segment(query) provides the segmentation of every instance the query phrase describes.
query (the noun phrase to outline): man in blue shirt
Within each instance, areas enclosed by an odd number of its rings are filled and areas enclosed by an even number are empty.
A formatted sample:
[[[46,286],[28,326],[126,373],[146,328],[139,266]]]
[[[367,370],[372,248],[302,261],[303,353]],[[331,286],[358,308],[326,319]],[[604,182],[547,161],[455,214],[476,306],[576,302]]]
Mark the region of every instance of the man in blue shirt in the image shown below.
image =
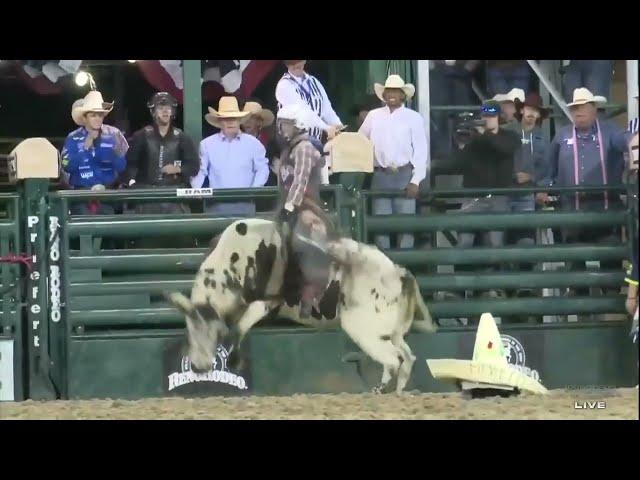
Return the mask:
[[[192,188],[201,188],[207,176],[209,180],[209,186],[214,189],[238,189],[264,186],[269,176],[269,168],[265,148],[259,140],[251,135],[243,133],[240,129],[240,120],[250,113],[239,110],[236,98],[228,96],[220,99],[218,112],[209,106],[209,114],[205,115],[205,119],[212,125],[221,129],[221,131],[202,140],[200,144],[200,169],[196,176],[191,179]],[[205,212],[221,216],[255,216],[255,204],[248,202],[219,203],[207,202]]]
[[[542,184],[561,186],[621,184],[624,170],[624,155],[627,151],[628,146],[625,133],[611,122],[598,120],[596,104],[606,100],[602,97],[595,96],[585,88],[579,88],[574,91],[574,101],[568,105],[574,123],[559,129],[550,146],[547,163],[549,174]],[[620,200],[615,194],[593,194],[561,195],[561,203],[563,210],[601,210],[620,206]]]
[[[577,88],[573,94],[573,102],[568,104],[573,123],[558,130],[550,146],[548,161],[549,173],[541,185],[571,186],[586,185],[621,185],[624,168],[624,154],[627,150],[627,142],[624,132],[611,122],[598,120],[597,104],[605,101],[604,97],[594,96],[587,88]],[[619,209],[623,207],[619,194],[608,192],[603,193],[579,193],[560,196],[562,210],[597,211]],[[619,242],[619,229],[610,227],[563,228],[564,242],[599,243]],[[601,268],[614,270],[621,267],[617,261],[601,261]],[[573,265],[575,269],[585,270],[584,262]],[[587,288],[576,292],[588,295]],[[546,196],[542,194],[539,198],[544,202]]]
[[[97,91],[90,91],[85,98],[75,101],[72,108],[72,117],[75,123],[81,127],[68,134],[62,152],[62,167],[69,176],[69,183],[72,188],[77,189],[103,190],[115,184],[119,174],[126,169],[126,160],[125,156],[128,149],[128,144],[122,133],[115,127],[103,124],[104,118],[113,109],[113,103],[104,102],[102,95]],[[112,208],[104,205],[98,205],[95,201],[85,205],[80,204],[72,206],[72,213],[79,214],[112,213]]]

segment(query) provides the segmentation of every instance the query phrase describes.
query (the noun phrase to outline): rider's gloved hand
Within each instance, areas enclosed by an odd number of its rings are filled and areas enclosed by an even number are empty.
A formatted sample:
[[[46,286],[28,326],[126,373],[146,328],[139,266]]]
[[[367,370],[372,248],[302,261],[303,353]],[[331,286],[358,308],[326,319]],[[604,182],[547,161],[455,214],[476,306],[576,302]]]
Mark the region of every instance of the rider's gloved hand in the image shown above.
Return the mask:
[[[288,224],[290,228],[293,228],[293,224],[297,216],[296,213],[296,208],[292,204],[288,203],[280,210],[279,216],[279,222]]]

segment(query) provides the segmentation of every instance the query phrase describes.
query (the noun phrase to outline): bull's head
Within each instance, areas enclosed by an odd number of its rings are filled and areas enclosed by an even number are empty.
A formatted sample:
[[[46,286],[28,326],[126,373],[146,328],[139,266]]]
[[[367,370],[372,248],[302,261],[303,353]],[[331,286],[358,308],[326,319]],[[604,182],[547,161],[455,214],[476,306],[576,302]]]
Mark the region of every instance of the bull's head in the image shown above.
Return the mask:
[[[192,364],[192,370],[197,373],[201,373],[211,370],[216,354],[218,344],[223,341],[228,333],[228,329],[223,321],[219,319],[209,320],[198,317],[194,318],[187,316],[186,319],[188,334],[188,355]]]
[[[211,370],[219,342],[222,342],[229,332],[227,326],[219,317],[213,308],[208,305],[193,305],[190,300],[180,293],[172,293],[166,296],[174,306],[185,315],[188,335],[188,350],[187,354],[191,361],[192,369],[197,373]]]

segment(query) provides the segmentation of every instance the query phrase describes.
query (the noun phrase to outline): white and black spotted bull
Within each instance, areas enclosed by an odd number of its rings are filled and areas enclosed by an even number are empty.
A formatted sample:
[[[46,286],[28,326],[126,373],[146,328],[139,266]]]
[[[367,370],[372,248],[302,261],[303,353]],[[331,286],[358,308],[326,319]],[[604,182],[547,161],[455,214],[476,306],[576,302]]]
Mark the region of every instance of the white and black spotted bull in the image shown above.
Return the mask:
[[[203,262],[196,276],[190,300],[180,293],[171,293],[168,298],[186,317],[189,345],[189,356],[194,367],[199,370],[209,370],[218,343],[229,336],[232,340],[231,365],[237,367],[240,360],[239,349],[241,341],[252,326],[272,312],[308,326],[320,328],[339,323],[348,335],[370,356],[384,366],[381,390],[388,386],[392,379],[397,379],[397,392],[404,388],[415,359],[403,339],[411,324],[417,307],[424,321],[412,323],[420,330],[431,331],[435,329],[414,278],[408,271],[395,265],[378,249],[345,239],[331,243],[328,252],[334,259],[327,289],[309,321],[298,318],[300,298],[299,289],[290,287],[292,279],[286,278],[288,253],[282,233],[274,222],[257,219],[247,219],[234,222],[220,236],[216,246]]]
[[[396,382],[396,393],[402,392],[409,379],[415,358],[404,337],[411,328],[425,332],[436,332],[436,327],[420,292],[416,279],[408,270],[395,264],[382,252],[376,247],[360,243],[350,239],[343,239],[329,244],[328,252],[341,267],[341,294],[338,314],[342,328],[360,348],[374,360],[384,365],[381,383],[374,391],[385,392]],[[414,320],[417,313],[422,320]]]

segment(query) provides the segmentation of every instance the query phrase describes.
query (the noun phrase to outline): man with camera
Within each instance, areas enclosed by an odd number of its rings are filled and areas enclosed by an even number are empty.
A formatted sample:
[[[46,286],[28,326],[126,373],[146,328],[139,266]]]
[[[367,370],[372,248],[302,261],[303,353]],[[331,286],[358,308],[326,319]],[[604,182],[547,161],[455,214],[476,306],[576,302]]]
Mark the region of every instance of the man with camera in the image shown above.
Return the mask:
[[[504,188],[512,186],[512,178],[514,157],[520,146],[520,139],[515,132],[500,128],[500,103],[491,100],[485,102],[481,108],[480,119],[466,117],[456,130],[456,141],[458,149],[453,156],[453,162],[463,172],[463,187],[471,189]],[[474,212],[507,212],[509,208],[509,200],[506,196],[485,195],[463,200],[461,213]],[[483,235],[483,245],[495,248],[504,246],[504,231],[489,231]],[[458,232],[458,248],[469,248],[473,246],[476,232]],[[499,292],[491,291],[490,296],[499,296]]]

